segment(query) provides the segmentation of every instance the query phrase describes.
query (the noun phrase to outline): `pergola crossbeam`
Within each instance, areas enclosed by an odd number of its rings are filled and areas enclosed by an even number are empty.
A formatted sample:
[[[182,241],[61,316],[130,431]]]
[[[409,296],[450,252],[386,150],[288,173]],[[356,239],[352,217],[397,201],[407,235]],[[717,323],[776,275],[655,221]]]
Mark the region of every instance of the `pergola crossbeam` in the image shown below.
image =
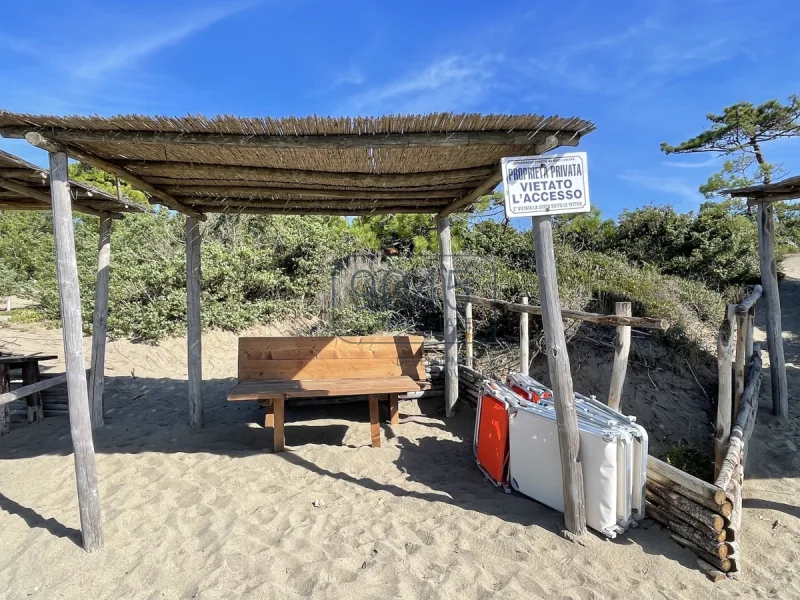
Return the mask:
[[[220,185],[216,186],[200,185],[181,185],[161,188],[175,197],[238,197],[253,198],[285,195],[294,196],[330,198],[365,199],[379,200],[384,199],[433,199],[437,198],[452,199],[461,196],[465,190],[440,190],[408,192],[402,190],[398,191],[390,189],[383,191],[339,190],[243,186]]]
[[[147,182],[136,175],[100,157],[81,149],[69,145],[65,145],[34,132],[30,132],[24,136],[30,144],[50,152],[64,151],[71,157],[121,178],[134,187],[153,196],[170,208],[201,220],[205,220],[205,216],[193,210],[159,188]]]
[[[42,203],[41,209],[46,210],[51,208],[51,198],[49,194],[18,182],[9,180],[4,178],[0,178],[0,187],[33,199]],[[109,216],[117,220],[123,216],[119,213],[115,212],[98,211],[86,206],[75,204],[75,210],[101,218]]]

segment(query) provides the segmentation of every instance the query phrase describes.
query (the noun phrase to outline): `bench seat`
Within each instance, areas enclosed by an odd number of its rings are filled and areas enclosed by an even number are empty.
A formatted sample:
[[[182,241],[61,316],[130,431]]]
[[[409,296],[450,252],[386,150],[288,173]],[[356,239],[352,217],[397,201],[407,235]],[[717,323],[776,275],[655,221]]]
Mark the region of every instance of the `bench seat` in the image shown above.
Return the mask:
[[[256,380],[240,381],[229,393],[227,399],[231,401],[260,400],[269,400],[279,398],[300,398],[330,396],[341,396],[382,394],[393,394],[419,391],[421,387],[420,383],[406,376],[372,379],[358,379],[348,378],[309,380],[274,380],[262,381]]]

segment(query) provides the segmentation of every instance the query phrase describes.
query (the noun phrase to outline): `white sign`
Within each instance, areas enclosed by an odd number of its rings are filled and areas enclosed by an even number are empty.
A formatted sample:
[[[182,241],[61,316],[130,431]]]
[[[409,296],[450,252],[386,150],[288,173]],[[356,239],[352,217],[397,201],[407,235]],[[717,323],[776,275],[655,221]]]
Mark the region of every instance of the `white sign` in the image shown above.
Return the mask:
[[[507,218],[586,212],[590,212],[587,160],[587,155],[584,151],[564,154],[522,157],[508,157],[502,159],[502,168],[505,202],[505,213]]]

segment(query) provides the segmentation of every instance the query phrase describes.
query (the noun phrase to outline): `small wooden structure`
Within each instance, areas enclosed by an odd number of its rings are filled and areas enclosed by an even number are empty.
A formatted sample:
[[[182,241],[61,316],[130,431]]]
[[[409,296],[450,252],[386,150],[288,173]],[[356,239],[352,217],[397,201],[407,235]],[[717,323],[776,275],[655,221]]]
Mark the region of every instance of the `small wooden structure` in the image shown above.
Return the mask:
[[[423,338],[419,336],[370,337],[306,337],[302,338],[282,337],[239,337],[238,370],[239,383],[228,394],[228,401],[258,400],[267,410],[265,427],[273,427],[274,451],[284,451],[284,404],[287,399],[297,398],[367,395],[369,400],[372,447],[380,447],[378,404],[381,397],[388,396],[392,425],[398,425],[398,398],[401,393],[419,392],[428,387],[423,359]]]
[[[22,384],[22,391],[28,393],[20,393],[20,389],[14,390],[14,399],[26,397],[27,401],[27,417],[29,423],[45,418],[39,387],[35,390],[27,386],[34,386],[40,382],[40,371],[39,362],[49,360],[56,359],[57,355],[37,355],[0,355],[0,393],[6,394],[11,392],[9,370],[15,368],[21,368]],[[10,426],[10,417],[9,406],[10,402],[4,403],[0,401],[0,435],[8,433]]]
[[[777,182],[725,190],[725,193],[735,198],[748,198],[747,205],[757,207],[757,223],[759,238],[759,261],[765,306],[767,337],[767,346],[769,354],[773,408],[773,414],[783,419],[788,418],[788,391],[782,334],[780,301],[774,245],[774,202],[800,199],[800,176]]]
[[[200,299],[200,225],[208,212],[226,212],[295,215],[366,215],[408,213],[436,213],[440,252],[440,268],[444,297],[445,349],[445,409],[452,416],[458,396],[458,380],[455,290],[449,215],[466,209],[502,182],[501,157],[536,155],[564,146],[577,146],[582,136],[594,130],[594,125],[584,119],[519,115],[436,114],[412,116],[340,118],[314,117],[274,119],[193,116],[178,118],[137,116],[99,117],[67,117],[18,114],[0,110],[0,136],[23,139],[50,154],[54,216],[57,223],[59,261],[72,266],[59,272],[69,379],[77,394],[80,351],[76,347],[80,313],[66,169],[67,156],[115,175],[150,196],[152,200],[187,215],[187,307],[189,379],[189,422],[192,427],[203,426]],[[97,498],[96,478],[83,472],[77,460],[79,482]],[[76,446],[91,441],[90,431],[77,422],[72,425]],[[82,516],[89,500],[80,494],[79,501]],[[85,540],[94,523],[82,522]],[[99,530],[99,512],[91,518]]]

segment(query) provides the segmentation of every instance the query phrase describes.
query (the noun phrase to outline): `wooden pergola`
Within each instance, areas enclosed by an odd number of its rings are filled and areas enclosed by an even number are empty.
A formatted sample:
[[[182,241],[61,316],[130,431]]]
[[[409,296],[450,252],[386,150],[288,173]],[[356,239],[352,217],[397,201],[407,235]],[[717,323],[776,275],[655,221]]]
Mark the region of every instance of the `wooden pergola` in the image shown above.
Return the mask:
[[[364,215],[408,213],[436,213],[440,252],[440,271],[444,293],[445,379],[446,414],[452,416],[458,395],[456,303],[449,214],[467,210],[480,197],[493,191],[502,180],[501,157],[536,155],[564,146],[577,146],[582,136],[594,130],[593,123],[577,118],[544,117],[536,115],[490,115],[437,113],[428,115],[344,118],[311,117],[274,119],[192,116],[179,118],[132,116],[111,117],[43,116],[0,112],[0,136],[23,139],[50,153],[53,210],[57,221],[58,258],[70,266],[59,279],[62,294],[62,319],[65,332],[70,406],[77,402],[88,416],[89,410],[80,346],[80,309],[71,225],[71,204],[66,172],[67,156],[106,171],[149,195],[152,201],[186,214],[188,389],[190,426],[203,427],[200,300],[200,222],[211,212],[299,215]],[[72,424],[84,548],[91,551],[102,545],[98,489],[86,474],[95,470],[93,452],[76,452],[79,444],[92,444],[89,427],[77,432]]]
[[[782,333],[781,312],[774,244],[774,202],[800,199],[800,177],[793,177],[777,182],[725,190],[725,193],[735,198],[747,198],[747,206],[757,206],[757,218],[759,241],[759,258],[761,279],[765,304],[768,349],[770,364],[773,413],[783,419],[788,418],[788,391]]]

